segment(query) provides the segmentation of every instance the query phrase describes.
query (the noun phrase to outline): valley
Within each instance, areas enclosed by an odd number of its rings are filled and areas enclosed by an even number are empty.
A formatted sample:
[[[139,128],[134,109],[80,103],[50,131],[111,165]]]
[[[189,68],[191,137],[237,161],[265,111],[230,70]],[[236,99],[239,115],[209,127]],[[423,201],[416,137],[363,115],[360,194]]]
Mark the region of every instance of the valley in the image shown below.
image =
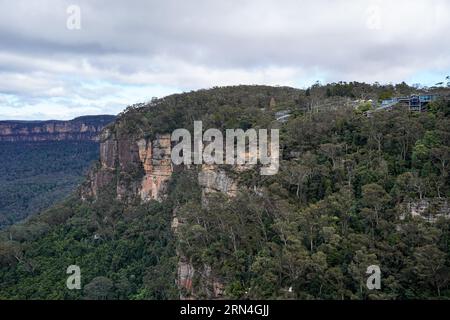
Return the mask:
[[[31,122],[21,121],[0,121],[0,228],[11,224],[48,208],[52,205],[70,195],[81,181],[94,160],[98,158],[99,147],[98,136],[104,126],[114,120],[112,116],[95,116],[79,118],[69,122],[59,121],[35,121]]]

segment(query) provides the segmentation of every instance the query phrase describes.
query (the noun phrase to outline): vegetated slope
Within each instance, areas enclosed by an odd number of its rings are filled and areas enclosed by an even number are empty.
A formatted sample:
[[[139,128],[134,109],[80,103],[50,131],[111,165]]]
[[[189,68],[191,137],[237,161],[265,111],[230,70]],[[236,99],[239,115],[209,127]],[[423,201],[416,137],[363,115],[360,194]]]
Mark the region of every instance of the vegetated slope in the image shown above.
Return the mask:
[[[2,160],[0,164],[0,227],[20,220],[43,210],[67,197],[74,191],[76,186],[81,182],[92,162],[98,158],[99,143],[91,141],[51,141],[47,142],[0,142],[0,156]]]
[[[14,225],[1,233],[0,252],[0,298],[164,299],[182,297],[208,298],[379,299],[449,298],[450,226],[448,200],[450,196],[449,166],[450,156],[450,105],[446,99],[432,103],[427,113],[411,113],[404,109],[377,112],[368,118],[333,95],[335,87],[315,86],[306,91],[283,87],[245,86],[218,88],[170,96],[148,104],[130,107],[104,134],[100,161],[77,195],[21,224]],[[164,154],[170,147],[163,144],[164,136],[177,128],[192,128],[193,120],[203,120],[205,128],[281,128],[282,158],[279,175],[260,177],[258,168],[183,166],[174,168],[166,182],[155,169],[163,166]],[[73,264],[81,266],[83,289],[70,291],[65,286],[66,268]],[[366,269],[371,265],[381,266],[382,290],[368,290]],[[376,96],[397,88],[360,85],[366,94]],[[289,111],[291,115],[284,124],[274,121],[275,113],[281,110]],[[161,185],[147,185],[147,178],[160,178]],[[351,90],[339,96],[359,96]]]
[[[45,209],[68,196],[82,180],[93,160],[97,159],[99,147],[98,136],[104,126],[114,120],[115,116],[85,116],[69,121],[0,121],[0,228],[13,223]]]

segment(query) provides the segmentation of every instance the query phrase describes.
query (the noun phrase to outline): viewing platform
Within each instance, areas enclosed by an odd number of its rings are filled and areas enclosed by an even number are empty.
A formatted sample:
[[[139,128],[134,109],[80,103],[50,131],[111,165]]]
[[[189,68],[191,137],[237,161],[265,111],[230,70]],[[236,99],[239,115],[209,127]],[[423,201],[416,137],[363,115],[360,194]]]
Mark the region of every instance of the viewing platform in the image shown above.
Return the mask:
[[[408,107],[410,111],[415,111],[420,112],[425,110],[426,105],[433,101],[438,99],[439,95],[434,95],[428,94],[430,95],[413,95],[405,97],[398,97],[384,100],[381,102],[381,106],[375,110],[389,110],[398,105],[403,105]]]

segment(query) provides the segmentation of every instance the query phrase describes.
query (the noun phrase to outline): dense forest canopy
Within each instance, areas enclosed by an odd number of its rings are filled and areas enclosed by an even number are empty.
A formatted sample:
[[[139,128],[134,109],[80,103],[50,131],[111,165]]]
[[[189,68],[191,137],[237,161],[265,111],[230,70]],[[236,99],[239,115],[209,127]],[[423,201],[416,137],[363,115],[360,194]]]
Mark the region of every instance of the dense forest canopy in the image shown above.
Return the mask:
[[[180,127],[191,129],[194,120],[203,120],[205,128],[280,128],[282,155],[279,175],[261,177],[258,170],[250,170],[239,174],[228,172],[240,185],[238,194],[231,198],[218,193],[210,196],[207,207],[203,206],[195,167],[174,173],[171,179],[167,198],[161,202],[142,203],[139,199],[126,203],[115,198],[113,187],[105,188],[94,203],[82,201],[76,195],[23,223],[12,226],[0,233],[0,298],[93,299],[159,299],[178,298],[180,293],[175,284],[178,251],[182,251],[195,267],[209,266],[224,285],[224,297],[240,299],[387,299],[450,298],[450,220],[448,216],[450,148],[450,105],[445,88],[431,89],[442,98],[429,104],[426,112],[414,113],[402,107],[374,113],[370,118],[361,112],[360,105],[369,99],[376,101],[391,96],[412,94],[421,91],[403,84],[393,86],[369,85],[357,83],[340,83],[325,86],[317,85],[305,90],[282,87],[254,86],[225,87],[180,94],[129,107],[109,129],[133,136],[153,137],[159,133],[169,133]],[[69,291],[65,286],[67,265],[78,264],[83,271],[83,290]],[[382,273],[382,290],[368,290],[366,270],[369,265],[379,265]],[[202,279],[195,275],[193,283],[200,298],[208,296],[202,288]],[[175,236],[170,225],[174,210],[182,223]],[[283,123],[274,121],[276,112],[288,110],[291,116]]]
[[[90,141],[45,141],[41,142],[0,142],[0,188],[0,228],[13,223],[48,208],[52,205],[68,197],[82,180],[92,162],[98,158],[99,147],[98,143]]]

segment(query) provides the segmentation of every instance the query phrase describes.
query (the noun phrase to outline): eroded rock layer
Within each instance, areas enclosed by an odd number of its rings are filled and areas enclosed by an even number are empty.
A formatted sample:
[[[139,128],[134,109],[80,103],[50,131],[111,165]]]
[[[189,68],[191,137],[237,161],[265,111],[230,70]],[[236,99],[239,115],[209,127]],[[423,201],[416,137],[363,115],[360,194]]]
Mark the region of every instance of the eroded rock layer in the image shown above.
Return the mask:
[[[86,116],[67,121],[0,121],[0,142],[26,142],[49,141],[98,141],[99,135],[104,127],[114,120],[115,116]]]

